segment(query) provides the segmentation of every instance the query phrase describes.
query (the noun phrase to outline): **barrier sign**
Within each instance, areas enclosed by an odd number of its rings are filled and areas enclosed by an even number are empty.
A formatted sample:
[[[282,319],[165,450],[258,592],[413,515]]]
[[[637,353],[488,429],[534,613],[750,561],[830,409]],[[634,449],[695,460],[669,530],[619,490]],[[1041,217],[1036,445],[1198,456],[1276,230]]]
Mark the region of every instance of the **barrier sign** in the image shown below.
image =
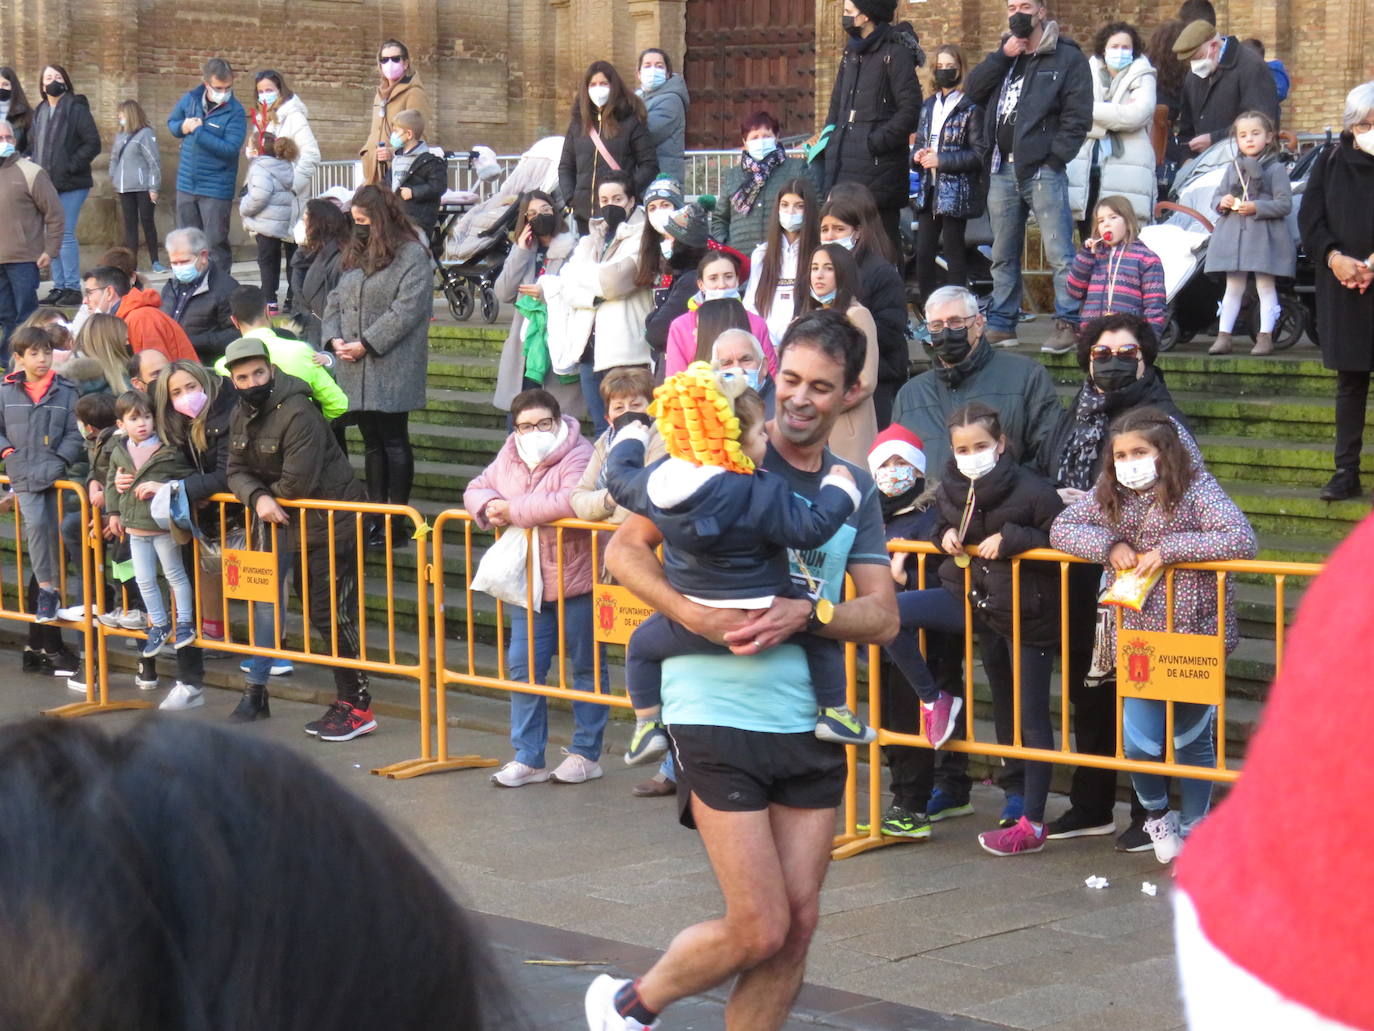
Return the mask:
[[[1225,677],[1225,656],[1223,643],[1218,636],[1129,630],[1118,628],[1117,687],[1121,697],[1215,705],[1224,697]]]
[[[595,638],[598,642],[622,645],[627,645],[632,632],[653,613],[653,609],[624,587],[615,585],[599,584],[594,589]]]
[[[277,578],[277,557],[271,552],[225,549],[223,553],[222,573],[226,597],[235,600],[274,604],[278,603]]]

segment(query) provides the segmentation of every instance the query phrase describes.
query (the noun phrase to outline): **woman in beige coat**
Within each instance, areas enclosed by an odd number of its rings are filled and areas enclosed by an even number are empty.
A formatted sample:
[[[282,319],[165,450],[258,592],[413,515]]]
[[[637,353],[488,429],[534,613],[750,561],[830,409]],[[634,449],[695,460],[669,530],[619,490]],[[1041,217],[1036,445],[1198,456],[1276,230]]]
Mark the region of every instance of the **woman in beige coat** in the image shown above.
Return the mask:
[[[398,41],[390,38],[379,47],[378,55],[379,83],[374,100],[370,132],[366,144],[359,152],[363,166],[363,184],[390,184],[390,178],[386,170],[395,156],[389,140],[395,117],[402,110],[415,109],[422,114],[427,128],[426,143],[431,146],[436,145],[438,133],[431,103],[416,71],[411,68],[408,49]]]
[[[827,446],[836,456],[866,469],[867,457],[878,431],[876,412],[873,397],[877,382],[878,349],[876,324],[869,310],[855,300],[855,290],[859,281],[858,267],[851,252],[840,244],[823,244],[814,251],[808,263],[809,295],[803,302],[804,311],[825,308],[843,312],[851,323],[863,333],[866,343],[865,358],[859,381],[861,390],[856,400],[841,413],[833,427]]]

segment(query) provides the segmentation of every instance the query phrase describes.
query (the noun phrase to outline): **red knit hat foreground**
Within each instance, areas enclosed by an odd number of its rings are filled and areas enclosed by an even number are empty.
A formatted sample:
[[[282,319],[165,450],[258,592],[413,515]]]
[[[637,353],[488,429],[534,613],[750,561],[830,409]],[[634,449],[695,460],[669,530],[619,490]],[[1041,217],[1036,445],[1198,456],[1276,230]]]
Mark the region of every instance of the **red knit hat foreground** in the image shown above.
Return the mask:
[[[878,434],[868,455],[868,462],[871,474],[875,475],[878,468],[887,460],[895,455],[914,466],[923,476],[926,470],[926,460],[921,439],[909,430],[897,424],[893,424]]]

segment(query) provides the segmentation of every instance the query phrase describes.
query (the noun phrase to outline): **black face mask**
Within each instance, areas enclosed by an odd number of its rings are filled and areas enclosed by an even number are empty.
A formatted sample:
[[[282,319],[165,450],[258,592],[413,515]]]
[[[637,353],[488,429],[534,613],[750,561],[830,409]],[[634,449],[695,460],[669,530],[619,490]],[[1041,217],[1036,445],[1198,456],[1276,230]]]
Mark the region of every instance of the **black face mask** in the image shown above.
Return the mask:
[[[1022,39],[1030,38],[1034,30],[1034,20],[1031,15],[1023,12],[1019,12],[1009,17],[1009,28],[1013,36]]]
[[[1094,384],[1104,392],[1113,392],[1124,388],[1137,381],[1138,360],[1115,357],[1105,360],[1094,360],[1091,365],[1091,374]]]
[[[555,216],[551,213],[540,213],[529,217],[529,225],[533,233],[537,236],[552,236],[556,229],[556,223]]]
[[[241,402],[255,409],[259,409],[268,401],[274,386],[274,381],[270,379],[267,383],[247,388],[235,388]]]
[[[361,224],[355,223],[353,231],[355,238],[360,245],[366,246],[370,240],[371,224]]]
[[[12,89],[0,89],[0,103],[11,101],[12,95]]]
[[[973,347],[969,340],[969,328],[965,327],[957,330],[946,328],[937,333],[931,333],[931,347],[939,359],[948,365],[957,365],[967,358]]]
[[[44,87],[45,93],[50,97],[55,98],[60,97],[68,91],[68,85],[64,82],[59,80],[55,80]]]
[[[861,27],[855,24],[855,16],[847,15],[842,15],[842,26],[845,32],[850,36],[856,38],[860,37],[862,31]]]
[[[614,430],[619,431],[629,424],[637,422],[650,427],[654,425],[652,417],[644,412],[628,411],[623,413],[614,420],[612,424]]]
[[[628,212],[621,206],[617,204],[609,204],[601,207],[599,214],[605,223],[608,235],[613,234],[628,217]]]
[[[957,85],[960,80],[959,72],[957,68],[937,68],[934,72],[934,81],[936,85],[941,88],[951,88]]]

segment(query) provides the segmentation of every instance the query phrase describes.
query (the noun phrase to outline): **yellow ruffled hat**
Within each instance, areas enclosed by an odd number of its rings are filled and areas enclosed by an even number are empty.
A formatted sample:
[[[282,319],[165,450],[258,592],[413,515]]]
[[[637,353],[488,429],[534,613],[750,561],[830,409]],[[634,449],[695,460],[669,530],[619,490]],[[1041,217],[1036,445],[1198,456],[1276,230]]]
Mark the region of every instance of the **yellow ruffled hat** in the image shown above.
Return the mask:
[[[755,467],[751,459],[742,452],[739,441],[740,423],[734,412],[734,399],[748,389],[746,380],[738,376],[720,376],[707,362],[695,362],[657,387],[648,413],[657,420],[657,427],[670,456],[701,466],[718,466],[733,472],[752,475]]]

